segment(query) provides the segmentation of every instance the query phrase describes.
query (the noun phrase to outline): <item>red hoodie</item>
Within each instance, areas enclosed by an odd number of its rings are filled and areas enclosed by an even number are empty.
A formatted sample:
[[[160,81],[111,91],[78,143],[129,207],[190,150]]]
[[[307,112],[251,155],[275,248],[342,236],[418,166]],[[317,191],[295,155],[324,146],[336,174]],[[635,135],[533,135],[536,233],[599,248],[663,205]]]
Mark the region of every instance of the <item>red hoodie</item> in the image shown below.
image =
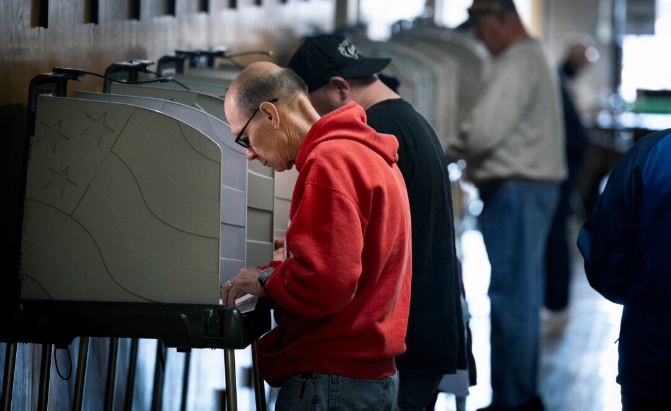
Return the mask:
[[[411,273],[411,235],[409,205],[404,180],[396,164],[398,144],[393,136],[378,133],[366,125],[365,111],[353,102],[323,117],[312,126],[302,143],[295,161],[299,174],[293,194],[290,212],[291,223],[286,235],[287,259],[275,269],[265,284],[265,290],[276,304],[275,317],[278,325],[260,340],[258,348],[262,376],[272,385],[278,386],[290,375],[307,371],[341,375],[356,378],[374,379],[392,375],[396,372],[394,357],[404,352],[409,305]]]

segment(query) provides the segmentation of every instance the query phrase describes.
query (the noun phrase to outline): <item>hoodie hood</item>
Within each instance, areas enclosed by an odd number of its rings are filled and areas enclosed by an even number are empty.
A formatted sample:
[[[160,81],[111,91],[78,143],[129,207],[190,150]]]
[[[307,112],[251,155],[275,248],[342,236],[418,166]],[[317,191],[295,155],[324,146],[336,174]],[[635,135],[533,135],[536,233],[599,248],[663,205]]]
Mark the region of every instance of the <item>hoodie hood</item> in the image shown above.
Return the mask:
[[[366,115],[364,109],[353,101],[329,113],[314,123],[304,138],[297,154],[295,161],[296,169],[300,171],[309,154],[317,145],[330,140],[351,140],[360,143],[376,153],[390,165],[398,162],[398,141],[394,136],[377,132],[366,124]]]

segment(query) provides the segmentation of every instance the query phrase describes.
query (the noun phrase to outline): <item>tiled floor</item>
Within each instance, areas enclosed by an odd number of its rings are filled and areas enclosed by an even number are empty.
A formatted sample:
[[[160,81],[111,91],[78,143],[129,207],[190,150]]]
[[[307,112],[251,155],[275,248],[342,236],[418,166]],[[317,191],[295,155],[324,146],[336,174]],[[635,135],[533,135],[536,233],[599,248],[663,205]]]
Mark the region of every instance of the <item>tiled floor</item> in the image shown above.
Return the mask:
[[[572,285],[570,315],[564,333],[553,337],[546,336],[543,340],[540,377],[541,392],[547,411],[616,411],[620,409],[619,385],[615,382],[617,371],[617,346],[615,342],[618,336],[621,307],[609,302],[590,288],[581,267],[582,261],[577,260]],[[471,328],[474,338],[474,352],[478,369],[478,385],[472,387],[467,402],[467,410],[473,410],[488,405],[491,400],[491,391],[489,383],[489,302],[487,295],[490,268],[480,233],[476,231],[467,231],[462,236],[465,287],[472,317]],[[455,409],[453,397],[441,394],[435,410],[450,411]]]

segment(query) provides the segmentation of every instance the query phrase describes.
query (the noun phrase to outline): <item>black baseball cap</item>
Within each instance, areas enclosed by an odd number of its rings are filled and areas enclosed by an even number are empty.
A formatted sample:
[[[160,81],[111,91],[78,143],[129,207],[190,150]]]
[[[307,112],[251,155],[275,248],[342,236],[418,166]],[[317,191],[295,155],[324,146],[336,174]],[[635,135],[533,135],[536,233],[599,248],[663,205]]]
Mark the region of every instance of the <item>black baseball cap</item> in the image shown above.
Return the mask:
[[[468,10],[469,18],[469,22],[472,23],[482,16],[493,14],[500,14],[509,11],[517,11],[513,0],[474,0],[472,6]]]
[[[349,78],[366,77],[380,72],[391,62],[391,58],[370,58],[359,54],[357,48],[345,36],[336,34],[328,34],[308,37],[304,42],[294,53],[287,66],[297,73],[306,83],[310,92],[322,87],[334,76]]]

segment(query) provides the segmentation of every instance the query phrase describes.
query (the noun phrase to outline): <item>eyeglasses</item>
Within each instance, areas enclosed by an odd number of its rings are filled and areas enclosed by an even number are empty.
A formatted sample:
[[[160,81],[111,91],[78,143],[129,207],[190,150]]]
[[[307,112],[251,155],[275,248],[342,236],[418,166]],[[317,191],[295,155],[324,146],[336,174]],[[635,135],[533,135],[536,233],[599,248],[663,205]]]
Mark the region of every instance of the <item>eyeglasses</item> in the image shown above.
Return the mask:
[[[240,131],[236,137],[234,142],[247,149],[251,149],[251,145],[248,137],[242,137],[245,130],[251,121],[254,117],[259,111],[261,107],[257,107],[251,115]],[[268,101],[271,103],[274,103],[278,101],[278,98],[274,98]]]

